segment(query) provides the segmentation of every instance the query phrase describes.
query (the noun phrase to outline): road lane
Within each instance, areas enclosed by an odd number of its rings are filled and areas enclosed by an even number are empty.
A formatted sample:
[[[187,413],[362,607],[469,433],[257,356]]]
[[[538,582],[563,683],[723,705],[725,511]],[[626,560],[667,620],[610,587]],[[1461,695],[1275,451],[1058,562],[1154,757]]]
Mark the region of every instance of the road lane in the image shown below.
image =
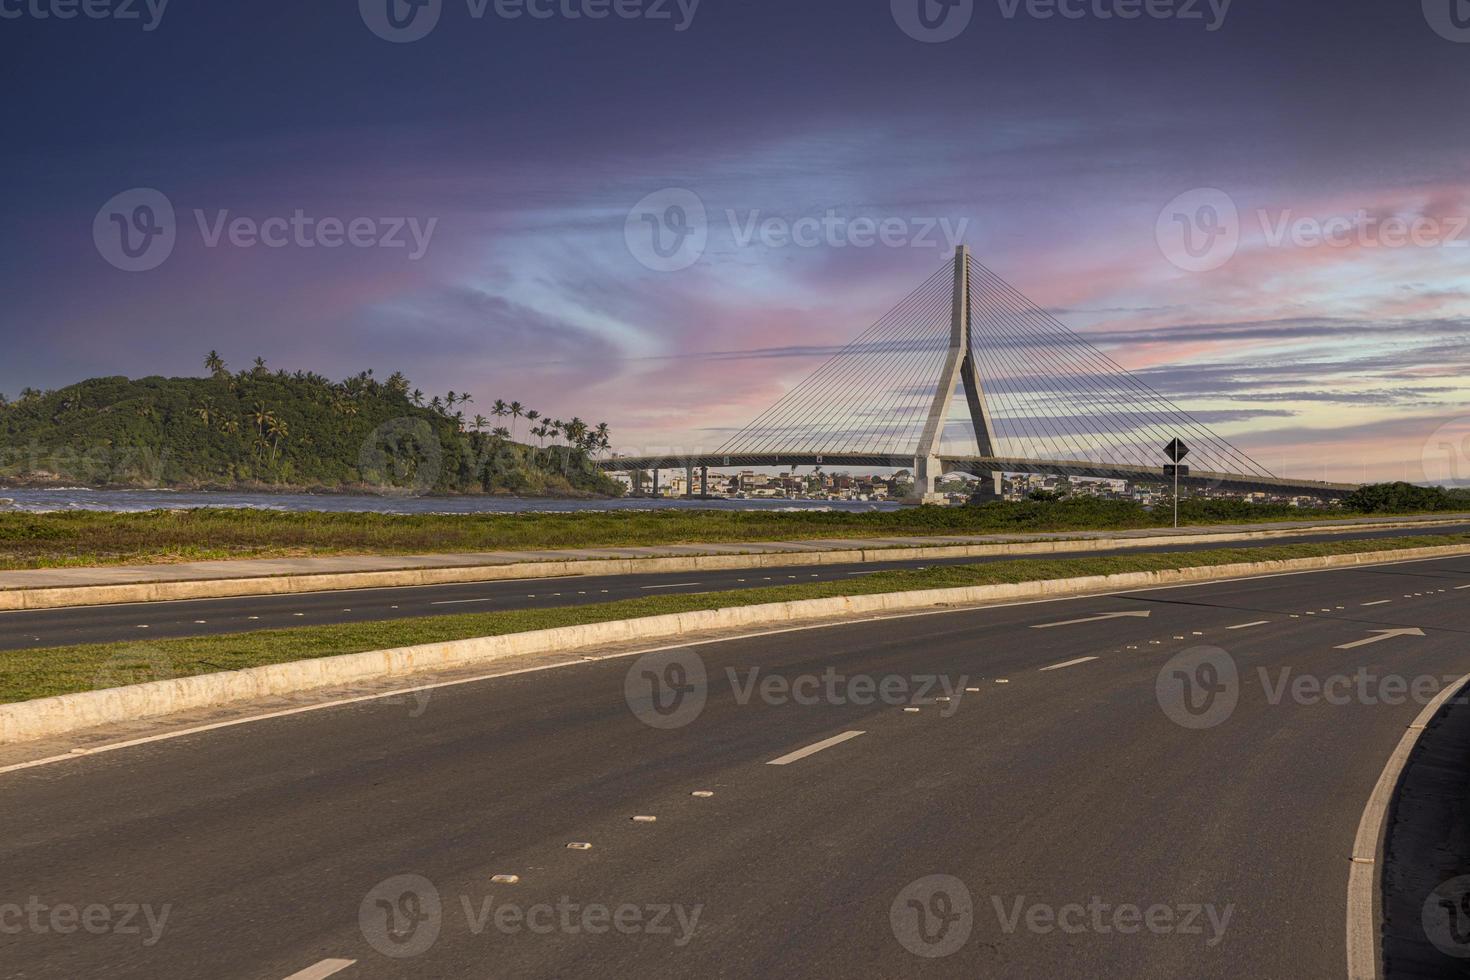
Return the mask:
[[[62,645],[127,641],[227,634],[264,629],[376,621],[459,613],[559,607],[657,595],[739,590],[805,582],[832,581],[887,570],[943,565],[965,565],[1025,559],[994,557],[732,570],[715,572],[612,576],[584,576],[408,588],[359,590],[22,611],[0,612],[0,651]],[[1035,558],[1081,557],[1108,554],[1188,552],[1222,547],[1245,548],[1274,546],[1282,541],[1216,543],[1029,556]],[[1393,538],[1425,533],[1421,528],[1304,536],[1285,543]],[[1442,529],[1451,533],[1470,529],[1470,524]]]
[[[1464,598],[1449,587],[1470,575],[1468,558],[919,616],[694,646],[709,679],[702,711],[677,728],[643,724],[624,697],[633,662],[609,661],[438,690],[426,707],[371,702],[0,776],[0,851],[7,891],[55,902],[173,903],[165,938],[150,948],[129,937],[23,935],[5,947],[6,959],[35,976],[288,976],[329,958],[358,960],[342,977],[651,975],[1286,976],[1340,975],[1347,848],[1374,780],[1417,705],[1295,703],[1290,679],[1370,669],[1413,675],[1463,674]],[[703,908],[690,942],[652,934],[472,930],[484,902],[554,906],[564,896],[583,905]],[[1006,930],[1012,909],[1087,903],[1095,896],[1112,905],[1230,907],[1223,937]],[[1239,705],[1210,729],[1184,729],[1161,709],[1155,682],[1168,659],[1201,643],[1225,646],[1240,668]],[[918,959],[895,936],[889,913],[904,888],[932,874],[964,881],[974,897],[973,936],[946,959]],[[378,884],[406,873],[430,880],[442,901],[439,937],[419,957],[387,958],[362,931],[360,909]],[[905,716],[901,698],[854,704],[851,684],[802,704],[799,681],[828,672],[882,679],[944,676],[959,700]],[[1381,595],[1411,578],[1423,597],[1400,607],[1305,618],[1298,612]],[[1115,610],[1120,599],[1147,605],[1154,617],[1034,633],[1033,624]],[[854,729],[866,731],[820,765],[764,766],[765,761]],[[1423,628],[1424,639],[1339,652],[1333,646],[1362,635],[1363,625]],[[1091,655],[1087,669],[1040,674],[1039,667]],[[1244,634],[1226,632],[1256,611],[1271,621]],[[503,873],[521,876],[517,886],[490,886]],[[635,814],[658,814],[656,825],[633,824]]]

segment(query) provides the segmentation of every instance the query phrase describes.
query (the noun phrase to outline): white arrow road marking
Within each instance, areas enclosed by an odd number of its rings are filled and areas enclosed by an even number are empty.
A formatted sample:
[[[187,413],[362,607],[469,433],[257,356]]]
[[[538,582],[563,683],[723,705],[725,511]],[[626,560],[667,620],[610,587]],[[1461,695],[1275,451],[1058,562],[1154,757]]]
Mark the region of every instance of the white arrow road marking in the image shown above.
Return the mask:
[[[1124,612],[1108,613],[1086,618],[1054,623],[1035,625],[1030,628],[1037,629],[1046,629],[1065,626],[1076,625],[1125,618],[1147,618],[1151,617],[1151,611],[1132,611]]]
[[[355,964],[356,960],[336,959],[326,959],[306,969],[287,977],[286,980],[323,980]]]
[[[1407,636],[1415,636],[1422,637],[1426,635],[1423,630],[1416,628],[1409,628],[1405,629],[1397,629],[1372,631],[1375,635],[1356,641],[1334,647],[1339,650],[1348,650],[1376,643],[1393,638]]]
[[[1099,658],[1094,656],[1076,659],[1046,667],[1040,669],[1041,672],[1053,671],[1098,660]]]
[[[823,740],[768,762],[767,764],[784,766],[798,761],[828,748],[865,734],[863,731],[850,731]]]

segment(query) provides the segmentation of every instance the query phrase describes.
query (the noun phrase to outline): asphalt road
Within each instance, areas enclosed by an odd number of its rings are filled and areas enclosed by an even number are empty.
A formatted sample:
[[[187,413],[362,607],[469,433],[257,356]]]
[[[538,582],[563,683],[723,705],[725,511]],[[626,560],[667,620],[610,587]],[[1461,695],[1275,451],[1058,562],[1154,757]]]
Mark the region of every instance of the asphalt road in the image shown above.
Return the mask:
[[[662,594],[688,594],[845,579],[878,571],[948,564],[975,564],[1018,559],[1001,557],[909,561],[648,575],[590,576],[407,588],[337,591],[288,595],[114,605],[0,613],[0,650],[236,633],[254,630],[384,620],[461,613],[567,606]],[[1268,540],[1231,543],[1205,543],[1033,556],[1042,558],[1124,553],[1185,552],[1217,548],[1273,546],[1284,542]],[[1425,528],[1295,536],[1284,543],[1390,538],[1425,535]],[[1433,529],[1441,533],[1464,533],[1470,524],[1456,524]]]
[[[458,684],[419,699],[375,700],[246,724],[0,774],[0,969],[7,978],[222,978],[749,977],[1331,977],[1344,975],[1346,880],[1354,832],[1383,765],[1425,699],[1469,670],[1470,557],[981,609],[778,633]],[[1416,701],[1389,678],[1418,685]]]

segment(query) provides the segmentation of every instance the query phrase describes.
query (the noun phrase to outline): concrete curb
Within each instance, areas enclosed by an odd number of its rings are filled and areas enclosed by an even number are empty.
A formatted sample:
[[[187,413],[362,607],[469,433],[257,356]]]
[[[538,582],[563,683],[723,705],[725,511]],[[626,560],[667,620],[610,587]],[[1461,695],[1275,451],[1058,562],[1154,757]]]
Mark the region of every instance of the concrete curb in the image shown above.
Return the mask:
[[[411,587],[580,576],[652,574],[976,557],[1030,556],[1208,543],[1214,544],[1290,538],[1326,533],[1349,534],[1366,530],[1389,530],[1437,526],[1437,522],[1408,521],[1401,523],[1366,525],[1323,525],[1315,527],[1244,532],[1216,532],[1132,538],[1086,538],[992,544],[871,548],[825,551],[802,551],[672,557],[560,560],[442,568],[408,568],[390,571],[333,573],[0,590],[0,612],[115,604],[290,594],[344,590]]]
[[[519,655],[567,652],[615,644],[685,638],[724,631],[1038,598],[1081,595],[1284,572],[1307,571],[1470,554],[1470,544],[1041,581],[795,601],[683,613],[329,657],[59,696],[0,706],[0,743],[27,741],[103,725],[136,721],[184,711],[480,664]]]

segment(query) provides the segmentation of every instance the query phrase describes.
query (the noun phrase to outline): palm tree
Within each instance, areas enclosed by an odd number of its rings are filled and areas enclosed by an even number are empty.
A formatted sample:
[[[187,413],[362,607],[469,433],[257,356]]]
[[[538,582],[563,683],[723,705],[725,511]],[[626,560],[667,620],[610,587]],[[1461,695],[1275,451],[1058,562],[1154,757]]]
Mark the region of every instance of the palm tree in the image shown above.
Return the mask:
[[[502,399],[496,399],[492,406],[491,414],[497,418],[505,418],[509,413],[509,408],[506,402]]]
[[[252,374],[257,377],[264,376],[267,372],[267,367],[266,363],[262,357],[256,357],[252,369]]]
[[[492,431],[492,435],[499,439],[505,439],[509,437],[510,433],[508,429],[504,427],[497,427]]]
[[[488,420],[483,415],[477,414],[473,420],[473,424],[474,430],[478,432],[484,430],[488,423]]]
[[[443,408],[443,404],[439,396],[435,396],[430,400],[429,407],[430,409],[437,414],[442,414]]]
[[[452,390],[447,393],[445,399],[446,407],[452,409],[458,400],[457,394]]]
[[[226,369],[225,363],[217,351],[211,350],[205,359],[204,364],[207,370],[210,371],[211,375],[217,378],[224,374]]]
[[[271,414],[262,403],[257,402],[247,417],[252,418],[256,425],[258,433],[263,435],[265,427],[268,421],[274,417]]]
[[[419,389],[415,388],[410,397],[412,403],[416,406],[423,406],[424,393]]]
[[[213,406],[206,401],[192,410],[206,428],[210,427],[212,421],[215,417],[215,412]]]
[[[524,406],[518,401],[512,401],[508,407],[508,412],[512,420],[511,432],[514,439],[517,420],[524,414]]]
[[[271,415],[267,424],[267,433],[272,442],[271,462],[274,463],[281,442],[289,437],[288,423]]]
[[[565,430],[568,441],[574,445],[581,447],[586,436],[588,431],[588,425],[576,416],[565,425]]]

